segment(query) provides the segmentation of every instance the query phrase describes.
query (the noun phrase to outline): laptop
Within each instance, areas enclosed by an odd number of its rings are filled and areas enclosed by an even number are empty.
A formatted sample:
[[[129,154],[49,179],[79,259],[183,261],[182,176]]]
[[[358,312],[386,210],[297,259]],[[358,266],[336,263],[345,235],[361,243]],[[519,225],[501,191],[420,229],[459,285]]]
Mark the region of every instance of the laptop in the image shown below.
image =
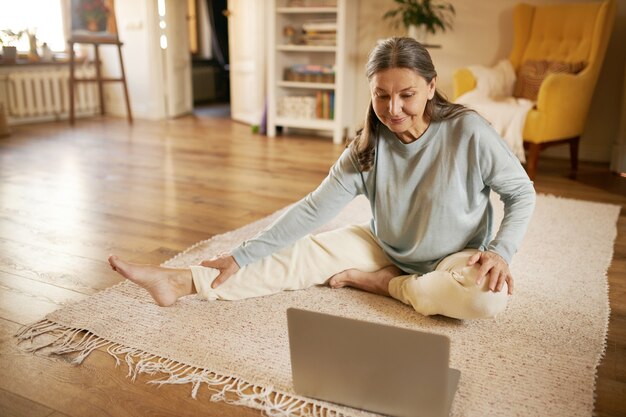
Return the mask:
[[[449,368],[449,357],[450,341],[446,336],[406,329],[293,308],[288,308],[287,313],[292,375],[295,392],[300,395],[332,402],[373,412],[402,417],[439,417],[448,416],[460,377],[460,371]]]

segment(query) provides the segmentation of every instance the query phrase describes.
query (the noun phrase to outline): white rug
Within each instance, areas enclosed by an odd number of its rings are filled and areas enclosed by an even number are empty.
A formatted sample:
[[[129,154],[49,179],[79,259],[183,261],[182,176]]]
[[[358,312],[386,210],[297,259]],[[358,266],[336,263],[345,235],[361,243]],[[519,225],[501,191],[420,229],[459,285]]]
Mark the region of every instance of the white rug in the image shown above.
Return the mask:
[[[190,383],[194,397],[199,389],[217,390],[212,400],[231,402],[261,409],[272,415],[370,415],[360,411],[299,397],[292,390],[285,311],[290,306],[447,335],[451,340],[451,366],[461,370],[462,378],[453,405],[452,416],[520,415],[590,416],[593,409],[596,369],[604,351],[609,314],[608,291],[606,273],[612,257],[619,206],[579,201],[538,195],[536,211],[524,243],[511,266],[517,285],[506,311],[495,320],[461,321],[440,317],[424,317],[395,300],[349,289],[333,290],[323,287],[234,302],[206,302],[192,296],[182,299],[170,308],[158,308],[144,291],[130,282],[123,283],[50,314],[43,320],[22,330],[19,335],[23,349],[51,354],[75,353],[78,364],[95,349],[105,347],[119,362],[127,362],[130,377],[141,373],[162,374],[157,383]],[[277,214],[194,246],[164,264],[173,268],[193,264],[227,250],[262,230]],[[371,216],[367,202],[357,199],[324,229],[365,221]],[[498,202],[495,208],[498,224],[503,210]]]

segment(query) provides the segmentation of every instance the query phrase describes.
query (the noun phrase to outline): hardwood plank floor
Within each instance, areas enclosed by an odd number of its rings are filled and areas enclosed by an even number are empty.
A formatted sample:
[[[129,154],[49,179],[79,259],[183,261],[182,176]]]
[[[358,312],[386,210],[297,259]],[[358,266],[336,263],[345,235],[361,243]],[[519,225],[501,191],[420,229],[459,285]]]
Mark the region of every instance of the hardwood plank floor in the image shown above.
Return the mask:
[[[114,252],[138,262],[161,263],[197,241],[243,226],[303,197],[321,181],[343,148],[324,138],[290,137],[268,138],[251,134],[249,127],[226,120],[190,116],[168,121],[137,121],[131,128],[124,120],[111,118],[80,120],[73,129],[64,122],[15,127],[12,136],[0,139],[0,415],[74,416],[97,415],[182,415],[261,416],[259,411],[209,401],[209,393],[203,390],[198,401],[190,398],[188,386],[156,388],[144,383],[145,378],[131,383],[124,368],[115,369],[113,360],[104,352],[95,352],[78,368],[63,361],[19,352],[11,335],[22,326],[69,302],[76,301],[119,282],[119,277],[108,268],[106,256]],[[541,159],[536,184],[537,192],[622,205],[613,260],[609,273],[611,313],[607,351],[598,372],[596,413],[601,416],[626,415],[626,208],[626,179],[610,174],[604,164],[582,163],[577,181],[567,179],[567,161]]]
[[[40,417],[47,417],[53,414],[54,410],[20,396],[11,393],[4,390],[0,389],[0,415],[7,417],[17,416]]]

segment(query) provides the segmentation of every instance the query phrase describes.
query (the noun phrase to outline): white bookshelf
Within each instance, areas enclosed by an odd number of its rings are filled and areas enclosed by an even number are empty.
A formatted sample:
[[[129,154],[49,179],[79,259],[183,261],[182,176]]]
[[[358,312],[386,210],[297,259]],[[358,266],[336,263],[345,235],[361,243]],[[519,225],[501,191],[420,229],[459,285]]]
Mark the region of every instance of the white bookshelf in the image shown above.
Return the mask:
[[[336,6],[329,1],[324,6],[308,7],[289,7],[289,0],[272,0],[269,25],[268,80],[268,98],[267,131],[269,136],[275,136],[279,127],[285,131],[291,128],[320,131],[332,136],[334,143],[342,143],[349,128],[349,112],[354,111],[354,90],[356,74],[354,68],[355,56],[350,61],[347,46],[356,44],[356,29],[355,25],[356,7],[356,0],[336,0]],[[312,118],[299,118],[278,114],[278,103],[285,96],[315,96],[318,91],[335,93],[332,109],[333,119]],[[309,45],[291,44],[289,38],[283,34],[284,28],[289,25],[299,31],[304,23],[317,20],[335,20],[337,25],[335,45]],[[334,82],[287,81],[284,77],[285,69],[297,64],[324,65],[335,65]]]

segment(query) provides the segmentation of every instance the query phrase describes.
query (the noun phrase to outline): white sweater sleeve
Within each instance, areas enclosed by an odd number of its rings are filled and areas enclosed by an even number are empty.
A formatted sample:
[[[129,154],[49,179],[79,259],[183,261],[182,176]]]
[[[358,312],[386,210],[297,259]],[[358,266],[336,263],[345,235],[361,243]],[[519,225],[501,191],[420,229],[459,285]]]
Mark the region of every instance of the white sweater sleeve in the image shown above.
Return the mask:
[[[291,207],[272,224],[255,237],[243,243],[232,251],[232,255],[240,267],[247,265],[289,245],[321,226],[336,216],[350,201],[363,192],[361,176],[348,149],[347,148],[330,170],[329,174],[316,189]]]

